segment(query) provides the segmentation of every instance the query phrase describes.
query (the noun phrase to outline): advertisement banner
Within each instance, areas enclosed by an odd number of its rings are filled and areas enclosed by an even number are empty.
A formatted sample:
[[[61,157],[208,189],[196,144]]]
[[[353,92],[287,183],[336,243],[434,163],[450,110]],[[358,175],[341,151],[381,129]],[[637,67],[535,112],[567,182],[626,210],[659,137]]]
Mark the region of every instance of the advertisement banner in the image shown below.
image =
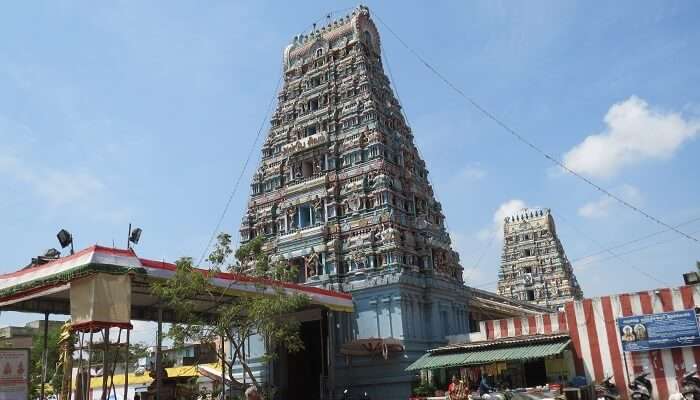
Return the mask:
[[[27,400],[29,397],[29,349],[0,349],[0,400]]]
[[[617,320],[623,351],[630,352],[679,347],[700,345],[700,332],[695,310],[680,311],[634,316],[620,318]]]

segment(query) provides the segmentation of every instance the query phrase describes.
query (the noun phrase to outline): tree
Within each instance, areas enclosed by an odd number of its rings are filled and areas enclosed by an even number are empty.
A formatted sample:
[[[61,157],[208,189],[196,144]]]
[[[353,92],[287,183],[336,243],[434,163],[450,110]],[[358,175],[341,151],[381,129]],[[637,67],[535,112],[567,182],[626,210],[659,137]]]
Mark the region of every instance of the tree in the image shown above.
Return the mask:
[[[235,254],[231,247],[231,236],[223,232],[217,238],[216,247],[209,257],[212,267],[204,272],[193,267],[192,258],[184,257],[177,261],[175,275],[169,280],[154,284],[152,291],[168,307],[174,310],[178,319],[184,323],[174,324],[168,333],[176,343],[194,342],[217,343],[220,337],[226,338],[230,345],[230,358],[220,351],[217,358],[225,365],[232,388],[243,389],[243,383],[234,378],[233,365],[239,362],[252,385],[261,388],[244,355],[244,345],[251,337],[258,335],[265,340],[266,350],[262,360],[268,362],[274,359],[280,346],[292,353],[304,349],[299,330],[300,323],[287,316],[307,306],[309,300],[307,296],[299,294],[290,294],[284,291],[282,286],[272,281],[293,282],[298,273],[297,268],[283,261],[272,261],[264,249],[265,240],[261,235],[239,247]],[[250,296],[242,296],[230,303],[225,290],[210,285],[209,278],[222,271],[240,274],[254,278],[256,293]],[[212,320],[197,313],[194,299],[204,293],[215,306],[215,316]],[[231,260],[233,254],[236,260]]]

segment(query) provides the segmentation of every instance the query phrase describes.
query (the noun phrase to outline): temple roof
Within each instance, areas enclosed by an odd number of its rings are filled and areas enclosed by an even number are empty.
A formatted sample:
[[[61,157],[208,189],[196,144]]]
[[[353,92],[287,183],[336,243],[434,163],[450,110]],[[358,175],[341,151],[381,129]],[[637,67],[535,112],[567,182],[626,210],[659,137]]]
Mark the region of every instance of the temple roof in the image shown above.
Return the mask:
[[[132,294],[132,319],[152,320],[153,306],[159,301],[150,293],[150,284],[156,280],[168,279],[175,274],[176,266],[170,263],[138,257],[132,249],[127,250],[103,247],[95,245],[69,256],[38,266],[22,269],[12,273],[0,275],[0,307],[8,310],[70,314],[69,291],[71,282],[97,273],[120,274],[129,274],[133,275]],[[279,288],[290,294],[303,294],[309,297],[311,304],[339,311],[353,311],[352,295],[291,283],[261,279],[239,274],[225,273],[217,273],[212,275],[209,281],[213,286],[220,289],[224,297],[233,298],[253,294],[272,292],[274,287]],[[204,297],[196,300],[200,302],[202,310],[212,310],[211,301]]]

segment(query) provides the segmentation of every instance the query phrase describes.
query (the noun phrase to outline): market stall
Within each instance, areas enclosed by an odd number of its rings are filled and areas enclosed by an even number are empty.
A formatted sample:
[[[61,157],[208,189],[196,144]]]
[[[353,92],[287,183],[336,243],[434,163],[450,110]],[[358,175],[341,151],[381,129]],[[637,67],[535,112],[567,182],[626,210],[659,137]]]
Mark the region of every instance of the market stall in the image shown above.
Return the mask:
[[[482,379],[494,388],[506,388],[518,391],[543,391],[543,388],[558,387],[572,378],[573,364],[570,348],[571,338],[564,334],[554,334],[509,338],[451,345],[433,349],[406,368],[410,371],[420,371],[422,386],[436,388],[436,391],[447,388],[452,377],[457,376],[467,384],[473,392],[477,392]]]

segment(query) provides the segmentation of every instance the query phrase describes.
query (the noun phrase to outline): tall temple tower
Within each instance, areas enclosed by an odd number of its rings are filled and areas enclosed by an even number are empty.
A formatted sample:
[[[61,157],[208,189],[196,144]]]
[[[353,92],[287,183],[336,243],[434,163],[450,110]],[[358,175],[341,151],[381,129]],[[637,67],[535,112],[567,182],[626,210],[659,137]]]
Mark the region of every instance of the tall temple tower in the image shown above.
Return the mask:
[[[405,399],[410,393],[410,383],[416,378],[403,369],[431,347],[445,343],[445,336],[470,331],[466,288],[463,283],[458,254],[452,250],[441,205],[435,198],[426,167],[415,146],[413,137],[383,69],[379,34],[367,8],[360,5],[352,14],[296,38],[284,51],[284,82],[262,151],[262,161],[253,177],[251,196],[240,229],[242,242],[264,234],[268,252],[299,267],[299,283],[352,292],[356,310],[353,316],[336,315],[337,323],[330,324],[334,340],[333,355],[337,362],[327,371],[329,390],[355,385],[374,388],[369,392],[374,398]],[[401,354],[361,354],[362,348],[352,346],[368,338],[387,340]],[[294,385],[290,377],[285,384]],[[348,353],[354,358],[349,364]]]
[[[549,209],[523,209],[518,214],[505,218],[504,231],[504,241],[501,266],[499,274],[498,291],[500,295],[553,308],[557,308],[568,301],[582,298],[583,294],[557,234],[553,217]]]

